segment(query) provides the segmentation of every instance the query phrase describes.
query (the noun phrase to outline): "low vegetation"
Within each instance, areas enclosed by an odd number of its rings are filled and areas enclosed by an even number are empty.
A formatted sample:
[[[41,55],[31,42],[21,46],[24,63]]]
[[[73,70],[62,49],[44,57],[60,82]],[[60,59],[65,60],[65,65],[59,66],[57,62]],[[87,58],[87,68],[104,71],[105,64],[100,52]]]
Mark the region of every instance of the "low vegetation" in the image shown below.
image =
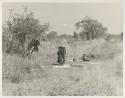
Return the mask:
[[[31,58],[24,59],[24,58],[14,55],[9,55],[3,54],[3,95],[23,95],[21,96],[28,95],[53,95],[51,96],[58,95],[76,95],[74,96],[81,95],[122,95],[122,79],[123,75],[122,70],[123,65],[122,62],[123,62],[122,55],[122,41],[112,42],[108,42],[104,40],[100,39],[99,40],[80,42],[76,42],[78,43],[77,50],[81,50],[76,54],[80,55],[76,58],[80,57],[81,53],[89,53],[91,54],[91,51],[94,51],[92,55],[93,55],[97,58],[91,60],[96,64],[86,63],[84,63],[82,68],[80,67],[72,67],[64,69],[59,69],[53,68],[53,63],[55,63],[57,58],[55,53],[57,51],[54,43],[53,45],[51,54],[47,58],[49,45],[45,45],[44,50],[42,46],[37,54],[33,54]],[[97,42],[102,42],[98,45],[94,43],[99,43]],[[102,60],[98,60],[98,57],[99,58],[103,59]],[[33,71],[30,69],[39,69],[37,70],[33,70]],[[73,57],[73,53],[74,52],[70,53]],[[97,45],[97,46],[95,49],[95,45]],[[72,49],[68,49],[66,50],[70,50]],[[69,53],[69,51],[66,52]],[[72,57],[67,58],[68,59]],[[115,49],[110,49],[113,48]]]

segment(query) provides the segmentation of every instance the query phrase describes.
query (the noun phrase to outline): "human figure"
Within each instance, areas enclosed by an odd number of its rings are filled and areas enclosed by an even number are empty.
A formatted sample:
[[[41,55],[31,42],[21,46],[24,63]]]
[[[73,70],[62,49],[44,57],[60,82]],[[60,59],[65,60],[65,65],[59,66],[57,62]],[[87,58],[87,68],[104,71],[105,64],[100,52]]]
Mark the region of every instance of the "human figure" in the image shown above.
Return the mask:
[[[58,59],[57,62],[62,65],[65,63],[66,50],[65,47],[61,46],[59,46],[57,54],[58,55]]]
[[[82,59],[84,61],[89,61],[89,59],[87,59],[85,54],[83,54]]]
[[[37,40],[33,39],[28,45],[28,50],[32,52],[30,53],[37,52],[38,52],[38,47],[40,44],[39,40]]]

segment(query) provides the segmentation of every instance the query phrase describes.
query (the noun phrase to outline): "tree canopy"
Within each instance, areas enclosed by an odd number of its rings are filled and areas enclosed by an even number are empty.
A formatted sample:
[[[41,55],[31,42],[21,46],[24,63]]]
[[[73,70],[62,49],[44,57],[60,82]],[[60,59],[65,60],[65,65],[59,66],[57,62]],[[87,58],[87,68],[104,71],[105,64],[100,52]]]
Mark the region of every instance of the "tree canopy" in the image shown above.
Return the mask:
[[[31,12],[26,8],[24,8],[24,10],[21,14],[14,12],[12,14],[12,11],[10,11],[10,16],[7,22],[8,32],[9,32],[11,36],[10,45],[8,49],[8,52],[14,51],[13,52],[17,51],[18,53],[24,51],[26,48],[28,43],[33,39],[41,40],[40,39],[41,35],[45,33],[47,30],[48,32],[49,27],[49,23],[46,23],[41,25],[39,20],[35,18],[33,12]]]
[[[105,27],[99,22],[97,20],[90,17],[85,17],[80,21],[78,21],[75,25],[77,30],[82,29],[80,33],[80,35],[83,35],[81,37],[83,38],[81,39],[86,38],[87,40],[91,39],[94,39],[99,37],[103,35],[105,32],[106,34],[107,28]]]

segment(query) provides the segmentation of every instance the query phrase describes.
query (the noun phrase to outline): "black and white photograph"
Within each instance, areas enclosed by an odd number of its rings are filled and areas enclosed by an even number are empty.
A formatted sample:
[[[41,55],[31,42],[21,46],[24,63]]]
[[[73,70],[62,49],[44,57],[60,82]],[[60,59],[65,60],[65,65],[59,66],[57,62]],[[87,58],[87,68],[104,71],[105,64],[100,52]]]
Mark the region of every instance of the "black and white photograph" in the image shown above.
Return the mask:
[[[25,0],[25,2],[2,2],[1,6],[2,6],[2,60],[2,96],[123,96],[123,31],[123,0],[102,0],[95,2],[91,0],[91,2],[50,2],[28,2]]]

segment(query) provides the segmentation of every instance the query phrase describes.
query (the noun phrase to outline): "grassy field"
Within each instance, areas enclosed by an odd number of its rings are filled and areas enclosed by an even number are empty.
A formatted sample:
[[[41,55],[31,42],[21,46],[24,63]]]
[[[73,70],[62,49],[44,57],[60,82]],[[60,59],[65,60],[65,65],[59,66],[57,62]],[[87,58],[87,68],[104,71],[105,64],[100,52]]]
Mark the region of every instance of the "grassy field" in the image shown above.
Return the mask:
[[[72,59],[73,59],[74,55],[71,47],[67,43],[63,43],[66,48],[67,52],[66,64],[67,64],[71,65],[69,68],[56,68],[52,67],[55,66],[57,58],[56,51],[57,53],[57,43],[47,43],[42,47],[40,47],[40,51],[36,54],[34,53],[30,59],[24,59],[18,56],[14,55],[8,55],[3,53],[3,59],[2,57],[3,64],[2,68],[3,80],[2,84],[3,88],[3,95],[6,96],[11,95],[16,96],[20,95],[21,96],[30,96],[28,95],[35,96],[43,95],[52,96],[56,96],[60,95],[65,96],[65,95],[70,96],[94,96],[98,95],[100,96],[123,95],[123,91],[122,93],[123,87],[123,56],[122,58],[123,52],[123,42],[119,40],[107,41],[103,39],[97,39],[99,40],[85,41],[79,41],[75,42],[76,46],[76,62],[70,62],[67,60]],[[90,62],[83,62],[79,61],[79,60],[84,52],[88,55],[94,55],[94,59],[90,58]],[[78,65],[81,64],[83,65],[80,67],[73,67],[72,65]]]

